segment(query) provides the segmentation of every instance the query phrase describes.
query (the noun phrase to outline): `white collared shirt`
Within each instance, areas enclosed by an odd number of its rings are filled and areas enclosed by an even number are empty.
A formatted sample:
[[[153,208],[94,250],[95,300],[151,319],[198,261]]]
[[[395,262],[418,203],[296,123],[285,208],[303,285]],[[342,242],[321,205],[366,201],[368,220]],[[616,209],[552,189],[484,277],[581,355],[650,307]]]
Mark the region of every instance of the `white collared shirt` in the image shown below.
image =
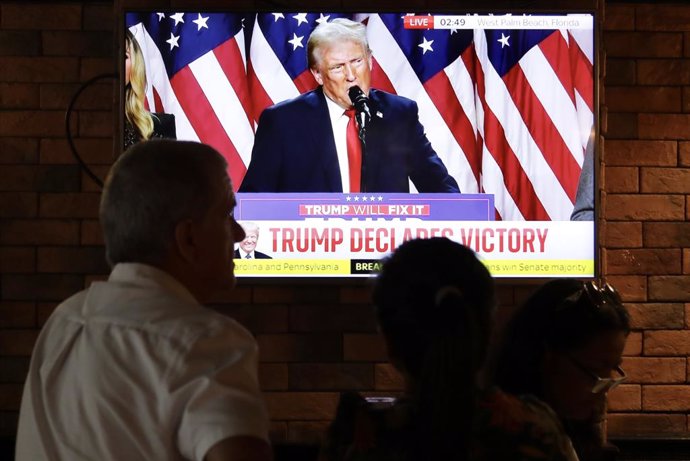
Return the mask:
[[[246,435],[268,440],[269,419],[257,383],[257,344],[249,332],[235,321],[200,305],[188,290],[169,274],[152,266],[128,263],[116,265],[107,281],[97,282],[59,305],[45,325],[35,345],[22,400],[17,440],[16,460],[64,459],[133,460],[202,460],[213,445],[228,437]]]
[[[349,117],[345,114],[345,110],[324,94],[326,100],[333,132],[337,154],[343,192],[348,194],[350,191],[349,168],[347,146],[347,128]]]

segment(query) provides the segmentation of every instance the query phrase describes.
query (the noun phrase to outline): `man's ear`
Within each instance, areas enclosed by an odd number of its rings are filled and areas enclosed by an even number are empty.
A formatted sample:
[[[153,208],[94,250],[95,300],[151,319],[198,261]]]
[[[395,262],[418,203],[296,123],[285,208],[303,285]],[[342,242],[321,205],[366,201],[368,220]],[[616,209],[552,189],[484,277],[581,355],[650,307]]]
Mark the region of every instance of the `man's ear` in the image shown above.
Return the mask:
[[[196,261],[197,253],[197,245],[196,234],[194,224],[191,220],[184,220],[179,222],[178,222],[175,228],[175,244],[177,252],[185,262],[192,264]]]
[[[315,79],[319,85],[323,85],[323,80],[321,74],[319,70],[314,68],[310,68],[310,70]]]

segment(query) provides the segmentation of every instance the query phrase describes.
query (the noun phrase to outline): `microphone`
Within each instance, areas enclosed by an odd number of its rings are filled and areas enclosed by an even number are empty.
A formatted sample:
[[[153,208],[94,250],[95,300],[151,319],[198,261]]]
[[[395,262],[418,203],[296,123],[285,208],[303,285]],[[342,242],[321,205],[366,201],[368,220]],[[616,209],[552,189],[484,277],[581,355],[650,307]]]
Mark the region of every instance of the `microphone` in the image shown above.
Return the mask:
[[[359,86],[354,86],[349,88],[348,93],[352,103],[355,108],[359,122],[359,136],[363,143],[364,141],[366,128],[371,119],[371,115],[369,107],[369,100]]]

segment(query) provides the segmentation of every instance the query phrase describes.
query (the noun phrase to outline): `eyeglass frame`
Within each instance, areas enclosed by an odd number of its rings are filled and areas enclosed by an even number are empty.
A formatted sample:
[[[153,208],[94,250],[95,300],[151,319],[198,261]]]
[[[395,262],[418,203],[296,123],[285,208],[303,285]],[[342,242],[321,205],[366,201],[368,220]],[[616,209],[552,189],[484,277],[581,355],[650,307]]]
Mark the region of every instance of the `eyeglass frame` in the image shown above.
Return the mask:
[[[614,369],[620,376],[616,378],[603,378],[598,375],[586,367],[578,360],[570,354],[564,354],[575,367],[586,374],[595,381],[590,393],[595,394],[607,393],[622,383],[627,380],[627,375],[620,365],[617,365]]]
[[[594,281],[583,282],[582,287],[561,301],[556,311],[562,310],[579,302],[584,292],[591,304],[594,308],[600,308],[604,305],[613,302],[622,306],[623,303],[619,293],[608,282],[604,281],[601,286]]]

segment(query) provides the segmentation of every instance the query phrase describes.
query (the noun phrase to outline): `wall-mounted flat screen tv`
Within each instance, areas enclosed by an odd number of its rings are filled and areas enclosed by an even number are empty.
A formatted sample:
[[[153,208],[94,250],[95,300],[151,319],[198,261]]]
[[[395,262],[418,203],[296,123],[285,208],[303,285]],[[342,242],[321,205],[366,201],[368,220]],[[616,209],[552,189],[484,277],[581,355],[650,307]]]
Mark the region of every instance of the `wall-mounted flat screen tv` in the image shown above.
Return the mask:
[[[147,136],[199,141],[213,146],[226,157],[238,204],[234,215],[249,235],[236,249],[236,272],[239,277],[366,277],[378,268],[379,260],[408,238],[444,236],[474,248],[496,277],[595,277],[595,162],[597,123],[595,20],[592,12],[544,13],[519,11],[410,13],[403,12],[255,11],[171,11],[129,10],[124,14],[122,117],[124,147],[143,138],[136,112],[153,113],[153,130]]]

